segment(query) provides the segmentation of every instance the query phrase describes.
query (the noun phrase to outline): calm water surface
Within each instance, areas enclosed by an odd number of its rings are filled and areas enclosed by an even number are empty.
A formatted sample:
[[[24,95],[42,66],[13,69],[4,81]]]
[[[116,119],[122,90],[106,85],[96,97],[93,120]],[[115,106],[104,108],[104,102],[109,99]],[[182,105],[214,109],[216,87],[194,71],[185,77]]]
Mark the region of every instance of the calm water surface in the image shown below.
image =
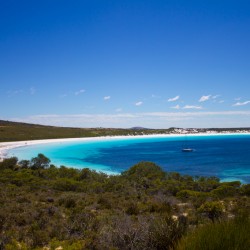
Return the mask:
[[[84,142],[73,142],[53,143],[16,148],[9,151],[9,155],[15,155],[20,159],[29,159],[41,152],[51,159],[52,163],[58,166],[63,165],[78,168],[88,167],[95,170],[110,173],[119,173],[127,169],[133,165],[141,161],[152,161],[159,165],[166,171],[176,171],[182,174],[210,176],[217,176],[223,181],[239,180],[245,183],[250,183],[250,135],[218,135],[214,136],[192,136],[157,138],[132,138],[103,140]],[[195,152],[185,153],[180,150],[187,146],[193,148]]]

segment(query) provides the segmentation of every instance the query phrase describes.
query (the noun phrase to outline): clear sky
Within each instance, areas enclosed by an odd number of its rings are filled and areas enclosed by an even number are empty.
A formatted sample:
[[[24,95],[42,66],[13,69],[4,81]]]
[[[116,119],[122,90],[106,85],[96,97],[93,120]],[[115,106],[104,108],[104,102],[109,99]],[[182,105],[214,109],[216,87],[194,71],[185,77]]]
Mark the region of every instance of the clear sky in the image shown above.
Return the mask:
[[[225,127],[250,126],[250,0],[112,0],[40,0],[34,1],[0,0],[0,119],[4,119],[52,125],[88,127],[126,127],[139,126],[155,128],[180,127]]]

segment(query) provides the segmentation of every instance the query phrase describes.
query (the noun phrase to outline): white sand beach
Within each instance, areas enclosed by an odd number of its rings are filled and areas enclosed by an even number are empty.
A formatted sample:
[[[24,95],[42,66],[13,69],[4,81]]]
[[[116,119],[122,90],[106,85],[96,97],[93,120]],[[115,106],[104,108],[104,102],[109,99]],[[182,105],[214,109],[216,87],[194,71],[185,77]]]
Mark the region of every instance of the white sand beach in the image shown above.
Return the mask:
[[[192,136],[208,136],[229,135],[239,135],[246,134],[250,135],[250,133],[194,133],[196,134],[190,133],[192,134],[160,134],[142,135],[138,135],[116,136],[108,136],[96,137],[74,138],[50,139],[36,140],[21,141],[7,142],[1,142],[0,145],[0,161],[4,160],[3,159],[8,157],[8,151],[11,149],[19,147],[25,147],[38,144],[58,143],[59,142],[63,143],[64,142],[71,142],[75,141],[76,142],[83,141],[87,142],[88,141],[93,141],[114,140],[124,139],[141,138],[154,138],[159,137],[164,138],[171,137]]]

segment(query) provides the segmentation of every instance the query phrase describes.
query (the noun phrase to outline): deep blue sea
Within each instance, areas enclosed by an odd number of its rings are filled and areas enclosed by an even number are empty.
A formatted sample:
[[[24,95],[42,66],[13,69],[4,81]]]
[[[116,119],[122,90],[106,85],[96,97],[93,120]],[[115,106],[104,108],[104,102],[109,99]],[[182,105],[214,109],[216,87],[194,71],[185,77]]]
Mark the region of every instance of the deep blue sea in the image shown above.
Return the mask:
[[[250,183],[250,135],[244,135],[239,135],[190,136],[144,138],[131,138],[119,139],[113,138],[109,140],[103,139],[95,141],[52,143],[16,148],[9,151],[9,155],[14,155],[21,159],[30,159],[40,153],[44,154],[51,159],[52,163],[58,166],[62,165],[77,168],[86,168],[86,167],[111,174],[121,173],[140,161],[151,161],[159,165],[166,171],[177,172],[194,176],[217,176],[223,181],[239,180],[244,183]],[[189,147],[195,150],[192,152],[182,152],[182,147]]]

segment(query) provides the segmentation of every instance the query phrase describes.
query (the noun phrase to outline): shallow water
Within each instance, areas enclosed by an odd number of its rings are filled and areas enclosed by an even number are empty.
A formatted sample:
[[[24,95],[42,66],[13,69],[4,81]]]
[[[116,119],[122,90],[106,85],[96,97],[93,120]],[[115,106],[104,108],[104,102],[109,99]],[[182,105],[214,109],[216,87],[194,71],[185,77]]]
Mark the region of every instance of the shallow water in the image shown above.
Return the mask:
[[[119,173],[127,169],[133,165],[141,161],[152,161],[159,165],[166,171],[174,171],[194,176],[198,175],[207,176],[217,176],[223,181],[241,180],[244,183],[250,183],[250,135],[218,135],[214,136],[189,136],[144,138],[139,138],[109,139],[111,140],[102,139],[95,141],[52,143],[16,148],[9,151],[9,155],[14,155],[21,159],[29,159],[41,152],[51,159],[52,163],[58,166],[62,165],[71,167],[80,168],[86,167],[111,174],[112,173]],[[195,150],[189,153],[180,151],[184,147],[189,147]]]

